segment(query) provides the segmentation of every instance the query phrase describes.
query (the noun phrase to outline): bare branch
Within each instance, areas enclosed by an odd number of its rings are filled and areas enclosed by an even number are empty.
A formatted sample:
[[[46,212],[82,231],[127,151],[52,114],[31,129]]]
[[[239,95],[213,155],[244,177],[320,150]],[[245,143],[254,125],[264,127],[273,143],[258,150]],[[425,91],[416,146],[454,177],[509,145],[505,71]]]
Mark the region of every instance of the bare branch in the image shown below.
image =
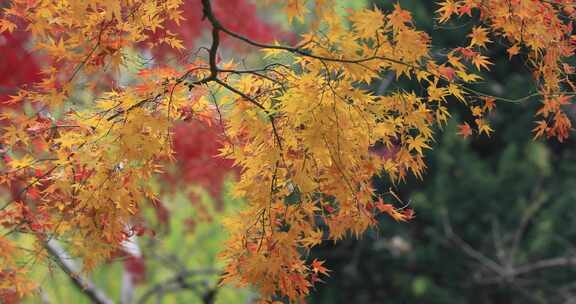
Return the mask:
[[[113,304],[113,301],[109,299],[107,295],[101,290],[90,280],[81,274],[79,268],[60,245],[53,239],[46,243],[45,242],[45,247],[50,255],[54,258],[64,272],[78,289],[94,303],[101,304]]]
[[[444,225],[444,229],[446,236],[462,249],[462,251],[472,258],[478,261],[480,264],[496,273],[501,276],[506,277],[506,273],[502,266],[496,262],[475,249],[470,245],[453,232],[452,226],[449,219],[447,214],[445,214],[443,219]]]
[[[220,273],[213,269],[200,269],[196,270],[184,270],[174,276],[173,277],[155,285],[143,294],[137,302],[139,304],[145,304],[153,296],[157,294],[161,295],[167,292],[173,292],[185,289],[193,289],[205,304],[209,304],[213,303],[214,297],[218,289],[217,287],[212,288],[208,287],[208,283],[204,281],[194,282],[190,283],[186,280],[194,276],[218,275]],[[202,285],[206,286],[205,292],[198,291],[198,285]]]
[[[546,268],[559,267],[576,266],[576,256],[564,256],[566,257],[561,257],[546,259],[535,262],[528,263],[525,265],[520,266],[515,269],[514,272],[515,275],[525,274],[531,272],[544,269]]]

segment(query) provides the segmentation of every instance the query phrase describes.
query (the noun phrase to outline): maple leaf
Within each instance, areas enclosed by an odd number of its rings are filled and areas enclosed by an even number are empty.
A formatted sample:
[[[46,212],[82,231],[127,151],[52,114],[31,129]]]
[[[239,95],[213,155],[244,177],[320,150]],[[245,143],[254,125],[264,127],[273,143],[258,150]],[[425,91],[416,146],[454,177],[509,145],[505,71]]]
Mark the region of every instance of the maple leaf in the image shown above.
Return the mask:
[[[517,44],[516,44],[511,47],[507,49],[507,52],[509,56],[509,60],[510,59],[514,56],[519,54],[520,50],[520,46]]]
[[[478,128],[478,133],[480,134],[485,133],[488,137],[494,131],[484,119],[475,119],[475,122]]]
[[[469,124],[467,122],[463,122],[465,123],[458,125],[458,130],[457,134],[463,136],[461,137],[466,138],[472,135],[473,133],[473,131]]]
[[[169,46],[178,50],[182,50],[185,49],[185,48],[181,40],[177,38],[172,37],[166,38],[165,41]]]
[[[419,135],[420,136],[412,137],[408,138],[407,141],[409,150],[415,150],[420,154],[424,153],[421,149],[426,148],[430,149],[431,147],[425,142],[427,141],[424,137]]]
[[[478,54],[472,59],[472,62],[476,67],[479,70],[481,70],[481,68],[486,68],[484,69],[489,70],[489,65],[494,65],[488,59],[488,57]]]
[[[483,108],[478,106],[475,106],[471,108],[472,115],[476,117],[481,117],[483,114],[484,110]]]
[[[467,59],[471,59],[478,54],[477,53],[469,47],[464,48],[462,47],[455,49],[458,51]]]
[[[485,102],[484,103],[483,110],[491,112],[495,107],[496,106],[495,103],[496,99],[493,97],[487,96],[481,99]]]
[[[399,221],[405,222],[413,218],[414,215],[412,210],[410,209],[406,209],[411,211],[405,211],[396,209],[392,204],[387,204],[383,202],[382,198],[379,198],[375,205],[378,210],[383,213],[390,215],[394,220]]]
[[[465,94],[465,93],[461,88],[456,85],[452,83],[448,86],[448,92],[457,98],[459,101],[464,102],[466,101],[464,96]]]
[[[479,76],[474,74],[469,74],[463,71],[457,71],[456,73],[458,77],[459,77],[465,82],[474,82],[481,79],[483,78]]]
[[[308,10],[305,4],[306,3],[301,2],[301,0],[288,0],[285,6],[284,11],[286,14],[288,18],[288,22],[291,23],[293,22],[294,18],[296,18],[302,22],[304,19],[305,14],[308,13]]]
[[[54,141],[56,142],[54,143],[60,144],[62,148],[69,149],[73,148],[74,146],[75,145],[79,143],[79,139],[73,136],[63,136]]]
[[[25,155],[25,156],[18,159],[14,158],[9,162],[9,166],[13,169],[17,170],[29,167],[35,163],[35,159],[31,156],[29,155]]]
[[[474,27],[471,34],[467,36],[471,38],[471,41],[469,45],[469,47],[478,46],[482,47],[486,47],[486,43],[490,43],[492,42],[488,37],[488,31],[486,28],[482,27]]]
[[[414,209],[407,208],[402,211],[401,212],[406,220],[410,220],[415,218],[415,213]]]
[[[453,0],[446,0],[439,3],[440,7],[440,8],[436,10],[436,13],[440,14],[439,18],[438,16],[438,20],[441,24],[449,20],[452,15],[458,12],[459,8],[457,3]]]
[[[323,231],[321,230],[317,230],[309,233],[310,235],[302,239],[301,242],[303,246],[310,248],[319,244],[322,242]]]
[[[394,9],[393,11],[388,17],[390,25],[395,29],[397,29],[401,28],[406,24],[411,22],[412,21],[412,17],[410,13],[411,12],[405,11],[407,10],[402,9],[399,2],[398,2],[394,4]]]
[[[563,142],[566,138],[568,138],[569,131],[572,129],[572,125],[570,120],[567,116],[563,111],[560,110],[555,113],[551,132],[555,135],[559,142]]]
[[[377,9],[371,10],[365,9],[355,12],[349,16],[349,20],[352,22],[354,29],[358,32],[361,37],[373,37],[380,28],[384,26],[384,20],[385,18],[381,11]]]
[[[537,139],[543,136],[549,129],[547,122],[544,120],[536,121],[537,125],[532,131],[534,134],[534,139]]]
[[[320,261],[316,259],[315,258],[311,264],[313,272],[316,274],[320,273],[324,275],[329,276],[329,270],[323,266],[323,265],[325,261]]]

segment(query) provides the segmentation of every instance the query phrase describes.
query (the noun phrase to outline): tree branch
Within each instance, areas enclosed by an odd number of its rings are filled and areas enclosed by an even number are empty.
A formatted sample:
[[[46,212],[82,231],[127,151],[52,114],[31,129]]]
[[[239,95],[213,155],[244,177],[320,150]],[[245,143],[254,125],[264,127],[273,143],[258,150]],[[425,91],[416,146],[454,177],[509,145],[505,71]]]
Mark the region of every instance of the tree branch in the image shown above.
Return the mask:
[[[515,275],[524,274],[530,272],[547,268],[567,266],[576,266],[576,256],[564,256],[566,257],[561,257],[546,259],[520,266],[515,269],[514,272]]]
[[[192,276],[210,275],[219,274],[219,272],[213,269],[199,269],[197,270],[184,270],[172,277],[162,282],[155,285],[143,294],[137,302],[139,304],[145,304],[154,294],[163,294],[166,292],[172,292],[184,289],[193,289],[195,292],[200,282],[189,283],[185,280]],[[205,304],[211,304],[217,291],[217,287],[213,288],[208,288],[204,293],[198,292],[197,294]]]
[[[264,111],[271,123],[274,135],[280,149],[282,151],[282,142],[277,129],[274,117],[272,115],[269,110],[259,103],[253,98],[238,90],[217,78],[213,81],[219,84],[223,87],[227,89],[245,99],[259,108]]]
[[[94,303],[101,304],[113,304],[113,301],[109,299],[107,295],[94,284],[91,280],[80,274],[78,267],[61,246],[53,239],[45,243],[45,247],[50,255],[54,258],[64,272],[78,289]]]

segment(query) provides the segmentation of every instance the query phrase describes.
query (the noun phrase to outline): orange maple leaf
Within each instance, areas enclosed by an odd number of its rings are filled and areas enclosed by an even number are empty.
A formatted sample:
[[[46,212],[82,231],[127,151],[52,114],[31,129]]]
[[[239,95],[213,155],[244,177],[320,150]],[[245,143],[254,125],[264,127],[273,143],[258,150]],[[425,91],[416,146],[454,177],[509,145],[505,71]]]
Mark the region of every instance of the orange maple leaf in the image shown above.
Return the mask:
[[[481,70],[481,68],[486,68],[484,69],[489,70],[489,65],[494,65],[488,59],[488,57],[478,54],[472,59],[472,62],[476,67],[479,70]]]
[[[320,273],[324,275],[329,276],[328,272],[331,270],[329,270],[323,266],[322,266],[325,261],[320,261],[316,259],[315,258],[311,264],[312,268],[312,271],[316,274]]]
[[[497,100],[493,97],[489,97],[487,96],[483,98],[484,103],[483,110],[491,111],[492,110],[495,108],[495,100]]]
[[[520,48],[517,44],[507,49],[507,52],[509,56],[509,60],[510,59],[514,56],[518,54],[519,54]]]
[[[546,121],[544,120],[539,120],[541,121],[537,121],[537,126],[531,131],[535,133],[534,135],[534,139],[537,139],[543,136],[548,129],[549,129]]]
[[[397,221],[400,221],[405,222],[413,218],[414,214],[413,210],[409,209],[403,210],[396,209],[392,204],[387,204],[383,202],[382,198],[379,198],[375,206],[379,211],[383,213],[387,213],[389,215]]]

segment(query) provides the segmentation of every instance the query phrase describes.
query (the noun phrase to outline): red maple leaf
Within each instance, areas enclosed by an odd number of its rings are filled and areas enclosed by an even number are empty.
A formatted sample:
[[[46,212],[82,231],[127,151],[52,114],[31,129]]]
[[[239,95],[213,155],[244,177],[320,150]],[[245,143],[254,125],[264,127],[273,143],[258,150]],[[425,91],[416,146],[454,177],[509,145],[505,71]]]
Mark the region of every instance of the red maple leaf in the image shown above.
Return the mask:
[[[458,125],[459,132],[458,130],[457,134],[460,135],[465,138],[473,134],[473,131],[469,124],[466,121],[465,123]]]

